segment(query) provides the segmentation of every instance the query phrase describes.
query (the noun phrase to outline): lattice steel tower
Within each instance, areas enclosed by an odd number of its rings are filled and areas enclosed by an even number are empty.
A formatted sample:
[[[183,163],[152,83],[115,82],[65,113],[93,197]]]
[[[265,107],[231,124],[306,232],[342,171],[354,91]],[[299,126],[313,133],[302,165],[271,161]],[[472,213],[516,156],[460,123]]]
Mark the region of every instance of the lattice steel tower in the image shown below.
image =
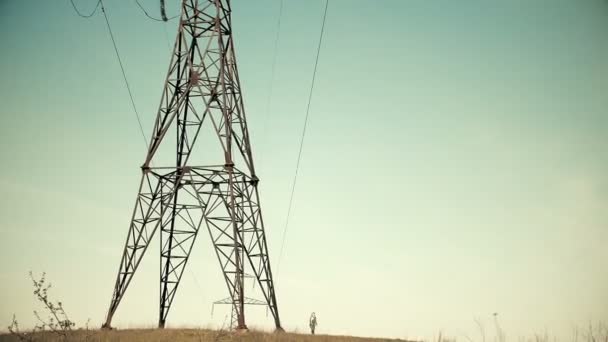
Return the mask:
[[[272,314],[277,330],[281,328],[258,192],[258,181],[254,166],[232,38],[230,0],[182,0],[179,28],[157,116],[142,171],[142,177],[110,305],[104,327],[110,327],[112,319],[156,231],[160,229],[160,292],[159,327],[163,328],[200,227],[207,227],[228,288],[229,297],[223,301],[232,305],[232,327],[246,330],[244,304],[265,304]],[[245,266],[250,267],[251,276],[257,281],[263,295],[262,302],[244,297]]]

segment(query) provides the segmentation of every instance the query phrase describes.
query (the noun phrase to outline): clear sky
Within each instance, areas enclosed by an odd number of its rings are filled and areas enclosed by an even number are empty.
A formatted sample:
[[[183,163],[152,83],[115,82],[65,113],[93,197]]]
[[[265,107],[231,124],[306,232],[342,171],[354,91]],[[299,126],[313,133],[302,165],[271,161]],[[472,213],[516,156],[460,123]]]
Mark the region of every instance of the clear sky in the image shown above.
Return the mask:
[[[488,1],[330,0],[326,29],[285,252],[276,277],[279,307],[285,328],[305,330],[310,312],[317,311],[320,333],[425,338],[438,334],[480,340],[475,318],[493,335],[492,313],[496,312],[509,340],[545,331],[564,340],[570,337],[573,326],[608,320],[608,2],[603,0],[559,1]],[[100,325],[107,310],[144,159],[144,146],[102,16],[80,19],[67,1],[0,0],[0,257],[0,326],[7,326],[14,312],[25,327],[32,326],[35,306],[27,271],[46,271],[54,286],[52,291],[79,325],[91,317],[92,325]],[[322,0],[284,0],[274,82],[270,78],[279,8],[279,0],[233,0],[233,21],[238,59],[273,264],[276,269],[324,5]],[[176,20],[166,24],[148,20],[132,1],[104,0],[146,134],[150,134],[168,64],[169,48],[176,31]],[[217,307],[211,316],[211,303],[226,296],[226,289],[205,230],[198,241],[168,319],[169,326],[221,326],[229,307]],[[113,321],[119,327],[154,326],[158,318],[158,245],[152,246]],[[271,320],[260,307],[248,310],[249,326],[271,327]],[[151,13],[158,15],[157,1],[141,0]],[[169,15],[177,14],[178,0],[167,0]],[[95,0],[75,1],[87,13]]]

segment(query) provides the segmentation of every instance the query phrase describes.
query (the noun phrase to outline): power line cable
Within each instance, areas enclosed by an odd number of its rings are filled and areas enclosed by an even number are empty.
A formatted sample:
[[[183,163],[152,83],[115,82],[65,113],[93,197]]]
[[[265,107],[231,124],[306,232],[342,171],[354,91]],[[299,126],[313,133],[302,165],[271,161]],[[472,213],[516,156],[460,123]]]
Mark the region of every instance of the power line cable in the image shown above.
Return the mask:
[[[98,0],[97,4],[93,10],[90,14],[84,14],[78,10],[77,6],[75,5],[74,0],[70,0],[70,4],[71,3],[76,13],[80,16],[84,18],[90,18],[96,13],[97,9],[101,7],[102,12],[104,16],[105,20],[114,48],[121,70],[129,95],[133,109],[137,119],[138,123],[146,148],[148,143],[147,139],[145,135],[139,114],[136,107],[130,87],[126,75],[118,49],[115,40],[102,0]]]
[[[274,83],[276,64],[278,52],[278,45],[280,33],[281,21],[282,14],[283,8],[283,0],[280,0],[278,21],[277,22],[277,26],[274,44],[272,65],[271,68],[271,72],[269,90],[266,103],[266,110],[263,123],[262,136],[262,149],[260,155],[260,165],[265,154],[264,148],[267,137],[267,129],[268,123],[270,116],[271,101],[274,87]]]
[[[288,208],[288,210],[285,224],[277,269],[277,275],[279,270],[280,264],[283,254],[288,228],[289,220],[292,208],[293,201],[301,158],[306,131],[309,115],[310,108],[314,87],[320,52],[322,44],[323,36],[327,13],[329,0],[326,0],[321,30],[318,44],[316,57],[311,84],[305,118],[299,148],[298,156],[295,171]]]
[[[143,7],[139,1],[140,0],[135,0],[136,3],[143,13],[150,19],[161,22],[164,20],[156,18],[155,18],[148,14],[148,13],[144,7]]]
[[[101,0],[98,0],[95,7],[91,13],[87,15],[88,14],[84,14],[78,10],[77,6],[75,5],[74,0],[70,0],[71,3],[76,13],[81,17],[85,18],[89,18],[93,16],[95,14],[99,7],[101,3]]]
[[[116,55],[118,60],[128,93],[131,101],[132,107],[136,116],[138,124],[147,149],[148,146],[148,141],[144,132],[140,117],[136,107],[129,83],[126,74],[116,43],[104,6],[102,0],[100,0],[102,13],[103,13],[108,30],[111,38]]]
[[[141,10],[149,19],[160,22],[165,22],[173,19],[178,17],[178,15],[176,15],[170,18],[167,18],[165,12],[164,2],[161,2],[161,14],[162,18],[161,19],[151,16],[141,3],[140,4],[139,0],[135,0],[136,3]]]
[[[164,35],[165,33],[165,38],[169,51],[172,52],[172,48],[170,42],[169,43],[169,38],[167,30],[167,24],[166,21],[163,25]]]
[[[281,21],[283,9],[283,0],[280,0],[279,11],[279,13],[277,23],[276,34],[274,44],[274,48],[273,61],[271,71],[271,82],[274,78],[275,70],[278,52],[278,44],[280,36]],[[271,92],[269,93],[272,93],[272,82],[271,85]],[[270,98],[269,96],[269,100],[270,102]]]

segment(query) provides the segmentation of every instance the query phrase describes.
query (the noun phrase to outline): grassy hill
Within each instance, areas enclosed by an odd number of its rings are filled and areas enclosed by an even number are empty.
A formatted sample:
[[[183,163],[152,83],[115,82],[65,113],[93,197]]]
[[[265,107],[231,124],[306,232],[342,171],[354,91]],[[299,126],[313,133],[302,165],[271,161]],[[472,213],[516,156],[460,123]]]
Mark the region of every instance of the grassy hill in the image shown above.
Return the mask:
[[[102,342],[110,341],[141,342],[171,341],[182,342],[221,342],[225,341],[246,342],[277,342],[281,341],[306,342],[320,342],[325,341],[332,342],[401,341],[399,340],[389,339],[367,338],[344,336],[316,335],[309,335],[290,333],[267,333],[250,331],[243,333],[233,333],[225,331],[220,331],[196,329],[139,329],[135,330],[95,330],[87,331],[81,330],[70,332],[66,338],[51,332],[44,332],[27,335],[22,338],[12,335],[0,335],[0,341],[51,341],[79,341]]]

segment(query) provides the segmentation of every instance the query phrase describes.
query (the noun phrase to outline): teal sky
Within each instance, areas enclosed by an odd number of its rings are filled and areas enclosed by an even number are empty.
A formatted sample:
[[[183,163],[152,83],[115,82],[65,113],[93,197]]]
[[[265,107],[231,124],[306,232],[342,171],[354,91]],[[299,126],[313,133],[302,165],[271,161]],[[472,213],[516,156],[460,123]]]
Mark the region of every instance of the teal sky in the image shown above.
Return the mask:
[[[285,252],[276,277],[279,307],[286,329],[305,331],[310,312],[317,311],[320,333],[426,338],[439,334],[480,340],[475,317],[493,334],[492,313],[496,312],[509,340],[545,331],[565,341],[575,326],[608,319],[608,2],[603,0],[559,1],[487,1],[331,0]],[[0,326],[7,327],[14,312],[24,327],[34,325],[34,303],[27,271],[47,272],[55,295],[80,325],[90,318],[93,326],[101,323],[107,310],[139,180],[145,150],[106,28],[99,14],[87,20],[75,15],[68,1],[0,0],[0,254],[3,264],[0,279]],[[240,74],[260,184],[271,257],[276,270],[324,4],[322,0],[285,0],[272,94],[270,78],[279,0],[233,0],[233,21]],[[132,1],[104,0],[147,136],[151,133],[177,23],[157,23],[146,18]],[[207,234],[201,233],[168,319],[169,326],[220,326],[229,307],[216,307],[212,317],[210,303],[227,295]],[[118,327],[154,326],[158,318],[158,243],[151,248],[114,319]],[[249,326],[268,328],[272,324],[262,308],[248,310]],[[94,0],[75,1],[85,13],[94,6]],[[177,14],[178,0],[167,0],[169,15]],[[141,0],[156,15],[157,1]]]

